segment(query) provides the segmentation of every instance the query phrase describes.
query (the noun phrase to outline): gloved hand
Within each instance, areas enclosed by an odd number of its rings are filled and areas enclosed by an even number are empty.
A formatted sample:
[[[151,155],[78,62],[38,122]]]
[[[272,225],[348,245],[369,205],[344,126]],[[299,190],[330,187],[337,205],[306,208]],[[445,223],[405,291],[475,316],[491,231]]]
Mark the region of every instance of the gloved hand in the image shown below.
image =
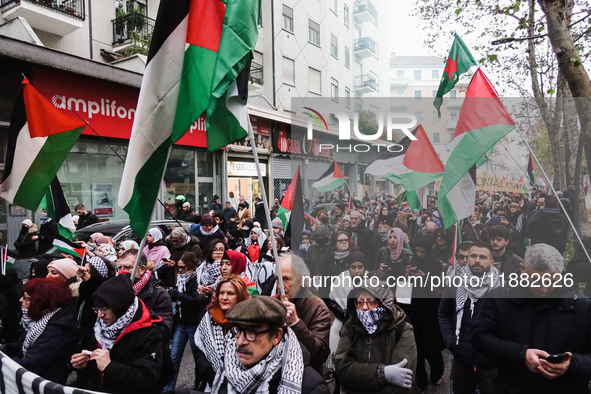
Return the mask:
[[[388,365],[384,367],[384,374],[387,381],[391,384],[407,389],[411,388],[412,384],[412,379],[413,373],[411,369],[404,368],[408,362],[406,358],[400,362],[394,365]]]

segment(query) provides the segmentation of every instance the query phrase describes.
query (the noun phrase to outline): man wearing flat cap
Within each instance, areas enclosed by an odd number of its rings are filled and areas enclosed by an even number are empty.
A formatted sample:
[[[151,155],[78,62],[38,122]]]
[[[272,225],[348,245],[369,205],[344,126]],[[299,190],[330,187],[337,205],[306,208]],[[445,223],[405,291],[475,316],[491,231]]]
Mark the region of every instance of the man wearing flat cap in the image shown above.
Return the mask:
[[[212,388],[211,394],[232,393],[279,393],[326,394],[331,393],[323,378],[309,365],[310,355],[306,348],[299,343],[294,333],[286,324],[287,310],[281,302],[269,296],[259,296],[240,302],[227,312],[225,317],[233,327],[226,339],[224,366],[215,380],[221,382]]]
[[[169,380],[163,368],[165,356],[170,357],[169,353],[165,355],[162,334],[157,324],[162,320],[152,318],[148,309],[135,294],[128,276],[120,275],[105,281],[92,296],[93,305],[98,317],[94,328],[96,341],[87,344],[83,351],[71,356],[71,365],[79,371],[78,383],[84,388],[112,393],[129,393],[133,392],[150,393],[160,393],[163,386]],[[91,351],[89,355],[85,350]]]

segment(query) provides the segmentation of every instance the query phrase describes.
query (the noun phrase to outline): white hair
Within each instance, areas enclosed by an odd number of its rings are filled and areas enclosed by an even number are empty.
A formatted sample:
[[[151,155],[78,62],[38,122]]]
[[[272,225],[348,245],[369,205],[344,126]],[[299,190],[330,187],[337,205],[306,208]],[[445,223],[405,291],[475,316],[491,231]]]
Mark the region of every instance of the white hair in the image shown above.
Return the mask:
[[[524,268],[544,272],[550,272],[555,273],[562,272],[564,265],[564,258],[557,249],[550,245],[542,243],[529,247],[526,252],[524,258]]]

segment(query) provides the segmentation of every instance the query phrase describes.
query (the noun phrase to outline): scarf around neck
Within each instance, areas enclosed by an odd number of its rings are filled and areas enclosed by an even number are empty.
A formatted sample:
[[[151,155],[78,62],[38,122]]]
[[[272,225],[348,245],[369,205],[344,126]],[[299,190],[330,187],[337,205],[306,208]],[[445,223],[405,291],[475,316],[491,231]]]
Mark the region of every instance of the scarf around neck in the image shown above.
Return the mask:
[[[107,350],[111,350],[118,336],[129,326],[139,307],[139,302],[137,297],[135,297],[134,301],[125,313],[115,321],[112,325],[108,326],[104,323],[102,319],[97,318],[94,328],[95,337],[101,348]]]
[[[373,334],[377,329],[380,323],[382,322],[386,315],[386,308],[382,307],[372,309],[363,311],[361,310],[356,310],[358,319],[369,334]]]
[[[26,355],[30,347],[44,331],[49,321],[61,308],[59,308],[51,312],[46,313],[41,319],[35,322],[28,327],[24,342],[23,341],[22,350],[23,356]]]
[[[133,286],[133,289],[136,296],[138,295],[148,282],[149,281],[152,274],[152,270],[147,270],[139,279]]]
[[[217,224],[212,228],[213,229],[209,232],[204,231],[202,226],[199,227],[199,230],[202,235],[206,236],[210,236],[214,234],[219,230],[219,226]]]
[[[263,360],[248,369],[240,363],[236,351],[236,339],[231,336],[226,345],[226,355],[224,359],[224,368],[222,372],[228,383],[227,389],[229,394],[265,394],[269,393],[269,382],[277,372],[281,370],[281,378],[277,392],[279,394],[300,394],[304,367],[300,345],[292,329],[288,327],[281,340]],[[212,390],[212,394],[218,392]]]
[[[192,276],[193,276],[194,272],[187,272],[182,274],[178,274],[177,279],[176,286],[179,293],[185,293],[186,291],[186,284]]]
[[[347,250],[342,252],[334,251],[334,259],[337,260],[342,260],[350,254],[352,252],[349,250]]]
[[[212,263],[208,263],[207,261],[202,264],[204,264],[199,280],[199,287],[203,286],[201,285],[210,286],[215,285],[221,276],[221,260],[217,260]]]
[[[216,374],[212,386],[212,392],[217,392],[221,386],[223,374],[226,343],[231,337],[231,332],[224,332],[223,328],[215,322],[215,319],[210,311],[204,316],[195,333],[194,338],[197,347],[203,352]]]

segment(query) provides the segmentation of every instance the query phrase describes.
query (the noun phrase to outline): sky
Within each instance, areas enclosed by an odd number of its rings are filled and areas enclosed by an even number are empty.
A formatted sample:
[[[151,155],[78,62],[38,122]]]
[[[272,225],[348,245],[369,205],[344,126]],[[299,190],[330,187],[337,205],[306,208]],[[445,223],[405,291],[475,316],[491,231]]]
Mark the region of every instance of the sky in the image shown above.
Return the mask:
[[[417,17],[410,16],[410,12],[417,4],[410,0],[396,0],[390,2],[390,10],[391,20],[396,22],[389,24],[390,28],[390,49],[398,55],[432,55],[429,48],[424,47],[424,38],[423,31],[420,27],[420,22]]]

